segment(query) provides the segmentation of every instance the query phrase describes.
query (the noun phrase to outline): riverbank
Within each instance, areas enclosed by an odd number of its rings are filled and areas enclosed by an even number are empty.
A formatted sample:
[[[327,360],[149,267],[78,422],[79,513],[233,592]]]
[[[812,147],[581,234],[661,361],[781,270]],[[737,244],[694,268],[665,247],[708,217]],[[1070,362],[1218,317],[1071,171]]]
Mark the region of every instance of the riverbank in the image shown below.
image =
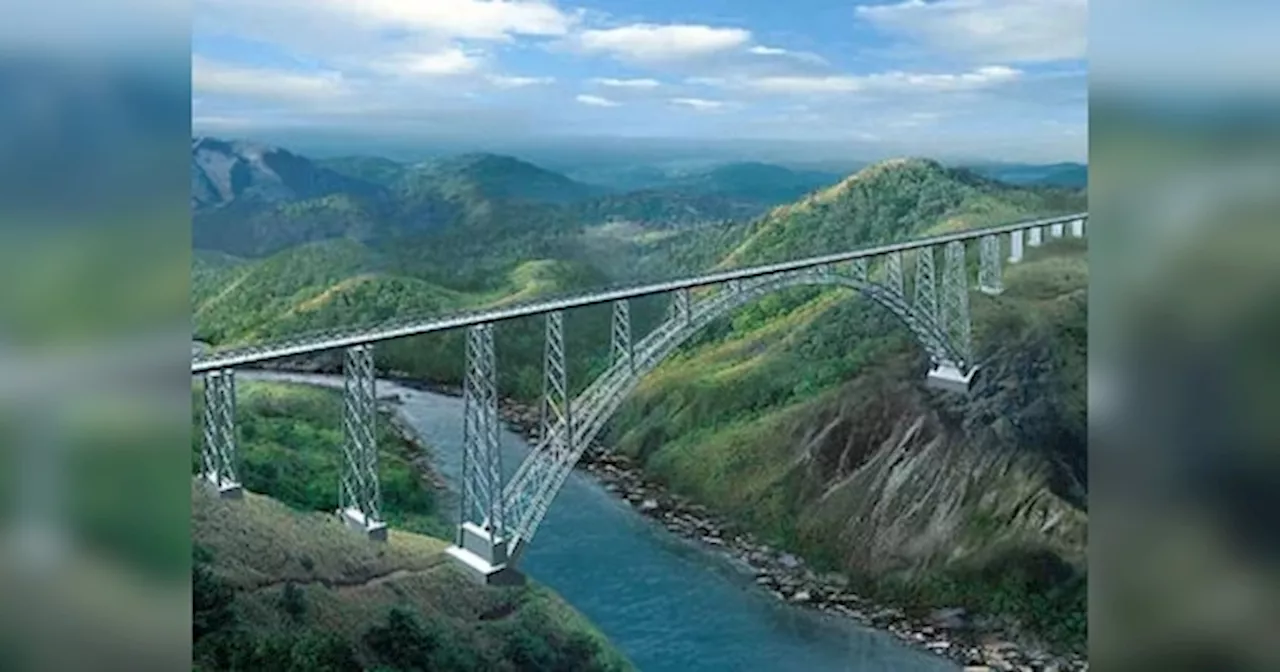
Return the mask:
[[[899,608],[874,603],[850,591],[847,578],[839,574],[821,574],[806,565],[803,559],[758,541],[754,536],[717,516],[706,507],[672,493],[646,477],[642,469],[625,456],[610,453],[593,444],[580,465],[614,495],[630,504],[636,512],[659,522],[672,533],[697,542],[715,552],[722,553],[755,577],[756,583],[779,600],[851,619],[862,625],[892,634],[904,643],[954,661],[972,670],[1088,670],[1087,662],[1078,657],[1061,657],[1015,645],[1008,634],[985,619],[970,618],[962,609],[939,609],[923,617],[912,617]],[[537,433],[539,420],[537,407],[503,398],[498,413],[511,430],[532,442]],[[461,395],[461,388],[391,375],[387,379],[405,387],[456,397]]]

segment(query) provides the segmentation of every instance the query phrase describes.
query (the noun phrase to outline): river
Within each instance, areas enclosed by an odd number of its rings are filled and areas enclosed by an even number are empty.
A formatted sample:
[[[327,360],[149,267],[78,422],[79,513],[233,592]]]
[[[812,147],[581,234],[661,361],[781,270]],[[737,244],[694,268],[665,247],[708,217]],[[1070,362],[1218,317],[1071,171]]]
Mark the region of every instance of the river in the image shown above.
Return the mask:
[[[551,588],[594,623],[643,672],[820,672],[824,671],[877,672],[953,671],[960,668],[950,661],[904,646],[890,635],[810,609],[785,604],[755,586],[753,578],[726,556],[674,535],[607,492],[590,476],[576,470],[566,481],[521,563],[524,572]],[[462,400],[379,381],[378,395],[399,394],[401,415],[433,449],[437,470],[453,485],[461,469]],[[341,387],[340,376],[245,371],[240,379],[277,380]],[[505,472],[512,472],[529,449],[521,437],[504,429],[501,436]]]

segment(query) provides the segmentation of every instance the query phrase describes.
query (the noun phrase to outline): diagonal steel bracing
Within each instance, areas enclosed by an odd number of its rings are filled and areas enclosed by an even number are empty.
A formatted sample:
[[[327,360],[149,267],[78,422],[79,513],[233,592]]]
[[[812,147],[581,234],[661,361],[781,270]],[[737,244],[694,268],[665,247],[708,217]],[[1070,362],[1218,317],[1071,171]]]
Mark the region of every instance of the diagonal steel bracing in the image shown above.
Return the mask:
[[[968,276],[965,247],[964,243],[956,241],[946,244],[941,297],[941,324],[948,340],[960,361],[952,362],[959,370],[965,370],[969,366],[971,347],[971,328],[968,291]]]
[[[893,252],[883,256],[884,270],[885,277],[883,282],[886,287],[900,296],[905,296],[902,256],[901,252]]]
[[[344,408],[343,419],[344,435],[343,450],[345,463],[341,483],[341,498],[342,512],[349,522],[372,532],[383,527],[381,513],[381,498],[378,469],[378,457],[376,437],[376,378],[372,345],[349,347],[344,352]]]
[[[461,523],[478,522],[496,539],[503,537],[505,514],[502,498],[502,467],[498,439],[496,368],[492,324],[483,324],[468,328],[466,348],[466,375],[464,385],[464,423],[462,479]],[[465,544],[460,531],[458,545]]]
[[[934,247],[924,247],[915,251],[914,310],[923,318],[935,321],[938,319],[938,302],[935,272]]]
[[[691,299],[689,289],[680,289],[672,292],[671,315],[674,317],[687,323],[691,318]]]
[[[572,426],[564,340],[563,312],[555,312],[547,314],[544,366],[544,383],[541,408],[540,427],[540,438],[545,440],[553,458],[560,459],[571,447],[572,432],[562,430]]]
[[[615,364],[622,362],[629,370],[634,371],[635,364],[629,305],[629,301],[625,300],[613,302],[611,345],[611,361]]]
[[[1002,265],[1000,240],[997,236],[991,235],[980,238],[980,254],[979,277],[978,282],[980,291],[993,295],[997,295],[1003,292],[1002,277]]]
[[[862,282],[867,282],[869,277],[868,262],[867,258],[863,257],[854,260],[850,262],[850,271],[853,278]]]
[[[201,453],[203,478],[224,494],[237,494],[240,489],[238,474],[238,433],[236,423],[236,400],[234,370],[224,369],[207,373],[204,377],[204,391],[203,428],[204,440]]]

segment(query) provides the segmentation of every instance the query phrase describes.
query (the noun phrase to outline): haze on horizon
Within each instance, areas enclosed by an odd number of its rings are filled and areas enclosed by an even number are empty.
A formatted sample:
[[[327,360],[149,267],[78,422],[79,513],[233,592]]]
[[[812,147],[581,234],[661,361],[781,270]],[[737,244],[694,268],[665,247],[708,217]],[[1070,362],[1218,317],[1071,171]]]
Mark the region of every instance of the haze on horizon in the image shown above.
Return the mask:
[[[425,151],[539,151],[556,145],[571,151],[707,152],[740,158],[823,161],[917,155],[941,159],[1038,162],[1087,160],[1086,0],[798,0],[786,3],[759,0],[435,0],[429,4],[410,0],[196,0],[192,40],[193,133],[273,142],[303,151]]]

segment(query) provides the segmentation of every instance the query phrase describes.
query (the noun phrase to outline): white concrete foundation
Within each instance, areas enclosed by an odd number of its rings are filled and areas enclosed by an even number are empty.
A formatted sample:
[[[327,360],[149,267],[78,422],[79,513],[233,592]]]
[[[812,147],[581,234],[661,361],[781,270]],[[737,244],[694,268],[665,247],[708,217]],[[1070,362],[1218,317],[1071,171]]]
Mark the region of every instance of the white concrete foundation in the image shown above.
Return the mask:
[[[1029,247],[1038,247],[1042,245],[1043,231],[1043,227],[1033,227],[1027,231]]]
[[[1071,229],[1073,237],[1080,238],[1084,238],[1084,230],[1085,220],[1079,219],[1072,222]]]
[[[219,495],[222,499],[241,499],[243,496],[243,488],[241,483],[223,480],[214,475],[204,475],[204,482]]]
[[[1010,247],[1011,251],[1008,260],[1011,263],[1017,263],[1021,261],[1023,257],[1023,252],[1024,232],[1021,230],[1011,232],[1010,237]]]
[[[351,508],[344,508],[337,513],[347,526],[361,531],[367,534],[368,538],[375,541],[387,541],[387,525],[380,521],[367,521],[361,511]]]
[[[459,527],[459,543],[446,549],[446,553],[470,578],[484,585],[520,585],[524,583],[525,577],[508,562],[506,541],[501,538],[494,538],[489,531],[468,521]]]
[[[1050,235],[1054,238],[1059,238],[1063,237],[1064,233],[1064,224],[1059,223],[1057,224],[1052,224],[1050,228]]]
[[[972,367],[966,374],[953,365],[948,363],[942,363],[931,369],[926,377],[926,387],[952,393],[967,394],[971,391],[972,382],[979,367]]]

